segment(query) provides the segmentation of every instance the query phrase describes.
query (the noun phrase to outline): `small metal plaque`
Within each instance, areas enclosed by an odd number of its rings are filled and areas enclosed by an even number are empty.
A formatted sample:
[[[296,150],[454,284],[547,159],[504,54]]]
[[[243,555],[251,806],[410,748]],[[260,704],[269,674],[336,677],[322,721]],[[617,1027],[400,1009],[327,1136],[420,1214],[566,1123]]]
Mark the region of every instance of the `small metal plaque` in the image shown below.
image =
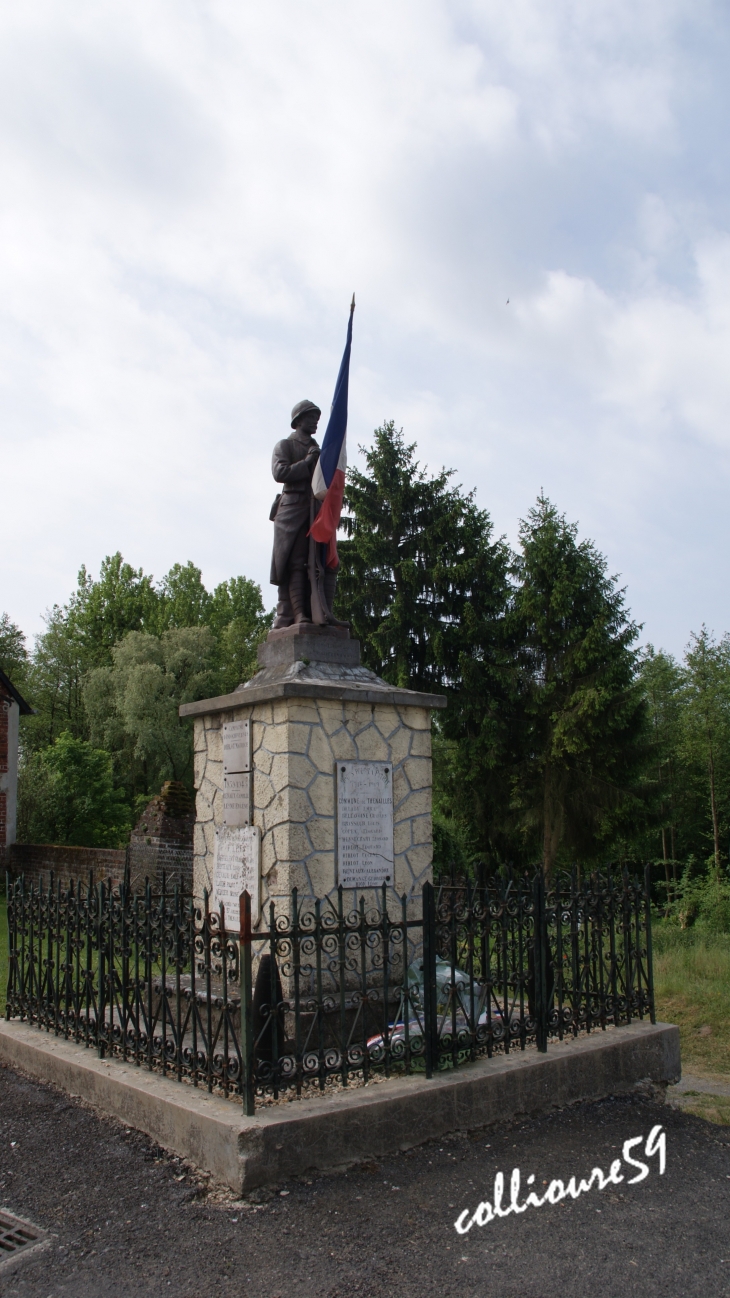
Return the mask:
[[[223,749],[224,775],[251,771],[251,737],[249,720],[226,723],[222,726],[223,738]]]
[[[251,897],[252,923],[258,923],[260,911],[261,847],[261,832],[258,826],[249,826],[245,828],[222,828],[216,832],[213,899],[216,910],[223,902],[225,909],[227,931],[237,931],[239,927],[239,899],[242,892],[247,889]]]
[[[223,803],[223,824],[228,827],[242,827],[251,824],[252,784],[252,773],[224,774]]]
[[[340,761],[336,765],[337,788],[337,864],[338,882],[344,887],[371,887],[394,883],[393,796],[391,764],[386,762]]]

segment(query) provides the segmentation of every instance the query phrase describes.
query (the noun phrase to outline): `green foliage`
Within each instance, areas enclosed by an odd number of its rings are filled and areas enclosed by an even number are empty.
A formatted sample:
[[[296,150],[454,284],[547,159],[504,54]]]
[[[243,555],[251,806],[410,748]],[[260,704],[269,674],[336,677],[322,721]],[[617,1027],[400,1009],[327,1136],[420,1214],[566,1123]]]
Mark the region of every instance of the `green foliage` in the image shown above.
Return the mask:
[[[87,722],[83,704],[82,687],[87,664],[85,658],[83,641],[72,610],[68,607],[55,606],[46,616],[46,631],[38,635],[27,678],[28,699],[37,715],[22,719],[21,726],[22,745],[25,750],[40,750],[51,744],[65,731],[79,738],[87,737]]]
[[[3,612],[0,616],[0,668],[11,680],[17,689],[21,689],[21,685],[25,682],[28,666],[29,657],[26,645],[25,636],[18,626],[11,621],[7,613]]]
[[[116,847],[122,844],[128,835],[130,827],[129,812],[122,792],[114,787],[111,757],[106,753],[64,731],[55,742],[43,750],[29,754],[20,766],[18,791],[18,841],[67,845]]]
[[[219,692],[223,694],[234,690],[253,676],[258,669],[257,648],[270,629],[274,614],[265,612],[260,587],[252,580],[242,577],[236,577],[218,585],[212,595],[207,615],[208,625],[218,638]]]
[[[574,854],[580,859],[593,857],[602,845],[643,819],[642,778],[649,756],[647,707],[637,669],[637,652],[634,645],[639,629],[626,615],[623,592],[607,573],[607,563],[590,541],[577,542],[577,529],[542,495],[520,527],[520,552],[513,563],[516,585],[510,616],[520,680],[521,711],[524,725],[522,750],[513,775],[513,804],[519,809],[523,833],[539,847],[545,871],[553,871],[561,855]]]
[[[94,580],[83,565],[79,573],[77,589],[69,605],[69,618],[81,642],[85,670],[111,662],[112,649],[129,630],[157,630],[160,596],[154,586],[152,577],[144,574],[142,569],[135,569],[123,560],[121,553],[103,559],[98,580]]]
[[[698,766],[704,771],[706,794],[712,829],[712,846],[716,872],[721,868],[720,834],[721,830],[721,806],[727,806],[730,789],[730,637],[726,636],[717,645],[704,626],[700,633],[693,636],[685,657],[685,704],[683,722],[685,756],[689,764]]]
[[[338,610],[352,625],[354,635],[361,641],[365,663],[394,685],[424,690],[443,689],[454,692],[460,688],[463,655],[484,653],[493,620],[502,607],[509,553],[503,541],[491,543],[492,526],[488,514],[475,506],[474,496],[449,485],[452,474],[445,469],[430,479],[414,459],[415,444],[407,445],[391,421],[375,431],[373,448],[364,452],[368,473],[353,469],[348,473],[343,524],[348,539],[339,545],[341,564],[338,585]]]
[[[174,564],[163,580],[159,593],[155,628],[159,631],[170,628],[199,626],[207,623],[212,601],[212,597],[203,585],[201,570],[189,561],[186,565]]]
[[[699,867],[694,858],[690,857],[683,870],[679,881],[671,887],[670,899],[665,910],[665,916],[668,922],[677,926],[682,930],[687,930],[695,926],[700,930],[711,934],[730,934],[730,879],[716,871],[714,853],[705,864],[704,868]]]
[[[177,713],[181,703],[212,696],[218,684],[216,639],[208,626],[167,629],[160,637],[135,631],[129,632],[112,651],[112,666],[95,668],[87,678],[85,700],[93,740],[115,755],[118,778],[130,795],[140,791],[140,782],[149,790],[158,789],[167,778],[192,783],[192,749],[190,725],[181,721]]]

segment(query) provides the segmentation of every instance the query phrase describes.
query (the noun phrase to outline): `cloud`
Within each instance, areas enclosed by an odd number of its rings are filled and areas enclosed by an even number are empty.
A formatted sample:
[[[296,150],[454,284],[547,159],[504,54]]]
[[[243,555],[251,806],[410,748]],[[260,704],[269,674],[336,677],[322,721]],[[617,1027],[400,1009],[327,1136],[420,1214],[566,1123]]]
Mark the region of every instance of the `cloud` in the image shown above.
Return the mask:
[[[114,548],[159,575],[176,560],[196,559],[210,583],[240,570],[267,583],[271,449],[295,400],[307,393],[326,406],[336,374],[350,292],[358,293],[352,388],[351,441],[366,440],[375,424],[393,415],[431,464],[451,463],[509,534],[544,485],[630,578],[629,596],[656,639],[677,645],[698,619],[730,624],[727,595],[688,571],[728,540],[718,512],[707,508],[726,486],[728,221],[725,64],[729,25],[722,7],[701,0],[537,4],[535,0],[408,0],[345,6],[329,0],[261,6],[157,0],[64,7],[42,1],[0,14],[0,277],[0,400],[3,464],[13,483],[5,522],[11,546],[2,604],[30,630],[47,604],[66,596],[81,561],[93,568]],[[692,538],[683,552],[665,505],[679,502]]]

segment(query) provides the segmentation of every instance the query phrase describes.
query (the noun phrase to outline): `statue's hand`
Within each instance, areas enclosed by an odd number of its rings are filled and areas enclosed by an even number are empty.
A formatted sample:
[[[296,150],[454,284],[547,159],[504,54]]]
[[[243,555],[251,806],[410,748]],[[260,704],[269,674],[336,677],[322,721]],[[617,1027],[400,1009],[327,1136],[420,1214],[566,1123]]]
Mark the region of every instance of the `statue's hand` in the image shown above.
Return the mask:
[[[307,462],[315,463],[319,457],[320,453],[320,448],[313,444],[308,450],[306,456]]]

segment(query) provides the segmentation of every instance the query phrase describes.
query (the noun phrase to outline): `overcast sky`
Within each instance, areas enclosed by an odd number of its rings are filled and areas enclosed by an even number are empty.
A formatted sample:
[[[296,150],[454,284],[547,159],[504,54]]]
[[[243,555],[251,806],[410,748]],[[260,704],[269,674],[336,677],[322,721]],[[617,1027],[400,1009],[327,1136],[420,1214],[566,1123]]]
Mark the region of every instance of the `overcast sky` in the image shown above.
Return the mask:
[[[624,584],[645,638],[677,653],[703,621],[719,634],[730,628],[727,570],[730,480],[730,9],[701,0],[287,0],[34,1],[0,10],[0,371],[3,559],[0,606],[31,635],[47,607],[68,598],[82,561],[96,574],[103,555],[117,551],[158,578],[176,561],[198,563],[208,586],[239,572],[260,581],[269,607],[271,449],[288,430],[290,406],[306,395],[328,410],[340,359],[351,292],[357,290],[348,436],[351,458],[380,422],[393,417],[433,470],[446,463],[511,540],[540,488],[599,546]]]

